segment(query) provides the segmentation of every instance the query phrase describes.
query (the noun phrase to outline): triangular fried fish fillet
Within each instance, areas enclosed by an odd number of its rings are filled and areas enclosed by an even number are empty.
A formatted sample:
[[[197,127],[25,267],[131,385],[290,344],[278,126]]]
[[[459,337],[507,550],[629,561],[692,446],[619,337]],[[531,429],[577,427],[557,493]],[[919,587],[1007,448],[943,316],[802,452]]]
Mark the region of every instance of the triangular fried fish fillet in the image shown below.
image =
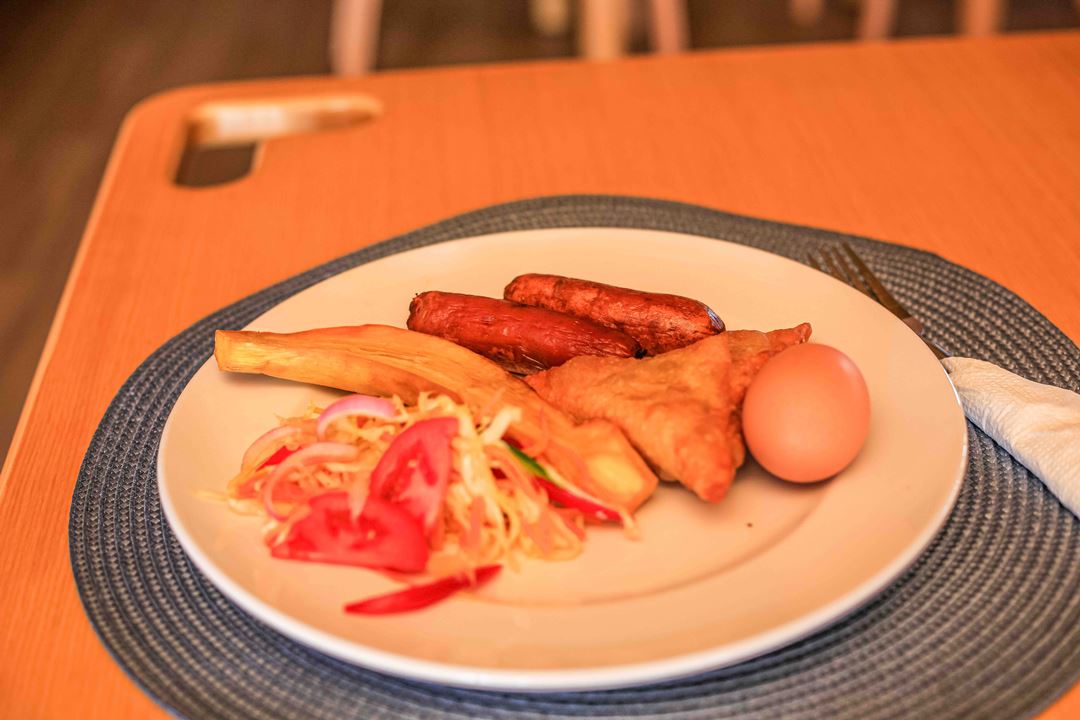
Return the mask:
[[[604,418],[619,426],[650,464],[664,476],[678,480],[704,500],[715,503],[723,498],[746,455],[741,432],[741,405],[751,379],[771,356],[810,337],[811,327],[805,323],[794,328],[768,332],[730,331],[698,341],[687,347],[645,359],[579,356],[560,366],[525,379],[542,397],[579,421]]]

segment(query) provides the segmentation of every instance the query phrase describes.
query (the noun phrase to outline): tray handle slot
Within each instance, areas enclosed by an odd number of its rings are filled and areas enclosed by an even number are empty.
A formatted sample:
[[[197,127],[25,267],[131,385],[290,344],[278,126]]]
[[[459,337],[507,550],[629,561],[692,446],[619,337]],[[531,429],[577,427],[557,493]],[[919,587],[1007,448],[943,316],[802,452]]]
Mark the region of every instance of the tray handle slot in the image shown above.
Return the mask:
[[[382,104],[371,96],[359,94],[334,94],[282,99],[263,99],[204,103],[193,109],[186,118],[184,144],[173,180],[175,184],[184,187],[210,187],[238,180],[250,174],[257,165],[264,142],[271,138],[359,126],[382,114]]]

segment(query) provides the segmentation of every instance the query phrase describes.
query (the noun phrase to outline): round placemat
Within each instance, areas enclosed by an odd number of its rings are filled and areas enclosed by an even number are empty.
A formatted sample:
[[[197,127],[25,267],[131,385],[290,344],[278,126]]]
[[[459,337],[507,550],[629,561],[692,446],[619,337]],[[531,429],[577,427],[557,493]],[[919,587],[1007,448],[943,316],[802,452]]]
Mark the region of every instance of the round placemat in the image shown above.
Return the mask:
[[[189,562],[163,518],[156,487],[156,455],[164,422],[186,383],[212,352],[214,329],[238,329],[294,293],[352,267],[408,249],[459,238],[505,231],[576,226],[642,228],[687,233],[745,244],[801,260],[813,249],[846,239],[902,301],[927,322],[931,338],[957,354],[988,360],[1037,381],[1080,391],[1080,352],[1075,344],[1023,300],[991,281],[931,254],[871,240],[737,216],[672,202],[601,196],[567,196],[515,202],[463,215],[353,253],[266,289],[205,318],[160,347],[127,380],[107,410],[86,453],[73,496],[69,532],[71,563],[85,610],[106,647],[138,685],[173,714],[194,718],[473,718],[647,717],[651,718],[1014,717],[1033,715],[1080,678],[1080,523],[1033,476],[982,433],[969,424],[969,467],[956,507],[941,532],[917,563],[888,589],[854,614],[795,644],[742,664],[678,681],[623,690],[545,695],[489,693],[427,685],[386,676],[332,659],[276,633],[233,606]]]

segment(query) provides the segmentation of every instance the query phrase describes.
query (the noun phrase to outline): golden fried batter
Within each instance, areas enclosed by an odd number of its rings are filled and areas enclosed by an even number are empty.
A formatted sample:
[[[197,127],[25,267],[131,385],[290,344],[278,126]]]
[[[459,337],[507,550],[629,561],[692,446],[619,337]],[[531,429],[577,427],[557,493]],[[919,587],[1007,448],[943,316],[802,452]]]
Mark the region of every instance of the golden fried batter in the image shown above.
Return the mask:
[[[544,398],[578,420],[605,419],[619,426],[650,464],[664,476],[677,479],[704,500],[715,503],[723,498],[745,456],[740,416],[742,401],[752,378],[771,356],[810,337],[811,327],[805,323],[794,328],[765,333],[756,331],[730,331],[709,337],[684,348],[645,359],[579,356],[561,366],[529,377],[525,380]]]

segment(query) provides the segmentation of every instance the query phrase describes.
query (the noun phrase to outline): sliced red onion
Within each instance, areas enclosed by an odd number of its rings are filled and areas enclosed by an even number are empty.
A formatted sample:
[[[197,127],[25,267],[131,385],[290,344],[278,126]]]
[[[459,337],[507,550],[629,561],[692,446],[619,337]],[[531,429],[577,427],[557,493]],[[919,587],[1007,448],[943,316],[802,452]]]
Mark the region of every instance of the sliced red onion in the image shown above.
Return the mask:
[[[331,404],[320,414],[316,428],[316,435],[320,440],[325,439],[327,431],[332,423],[341,418],[351,416],[358,416],[382,418],[391,418],[397,416],[397,409],[392,402],[384,398],[362,395],[350,395]]]
[[[241,470],[247,470],[271,455],[273,451],[282,445],[282,441],[301,432],[301,428],[295,426],[285,425],[271,429],[255,440],[244,453],[241,463]]]
[[[354,446],[349,444],[328,442],[318,442],[301,449],[278,464],[268,478],[262,489],[262,500],[267,513],[273,518],[280,521],[285,520],[287,516],[279,514],[273,505],[273,490],[278,481],[286,477],[296,469],[308,465],[334,461],[345,462],[356,459],[359,450]]]

